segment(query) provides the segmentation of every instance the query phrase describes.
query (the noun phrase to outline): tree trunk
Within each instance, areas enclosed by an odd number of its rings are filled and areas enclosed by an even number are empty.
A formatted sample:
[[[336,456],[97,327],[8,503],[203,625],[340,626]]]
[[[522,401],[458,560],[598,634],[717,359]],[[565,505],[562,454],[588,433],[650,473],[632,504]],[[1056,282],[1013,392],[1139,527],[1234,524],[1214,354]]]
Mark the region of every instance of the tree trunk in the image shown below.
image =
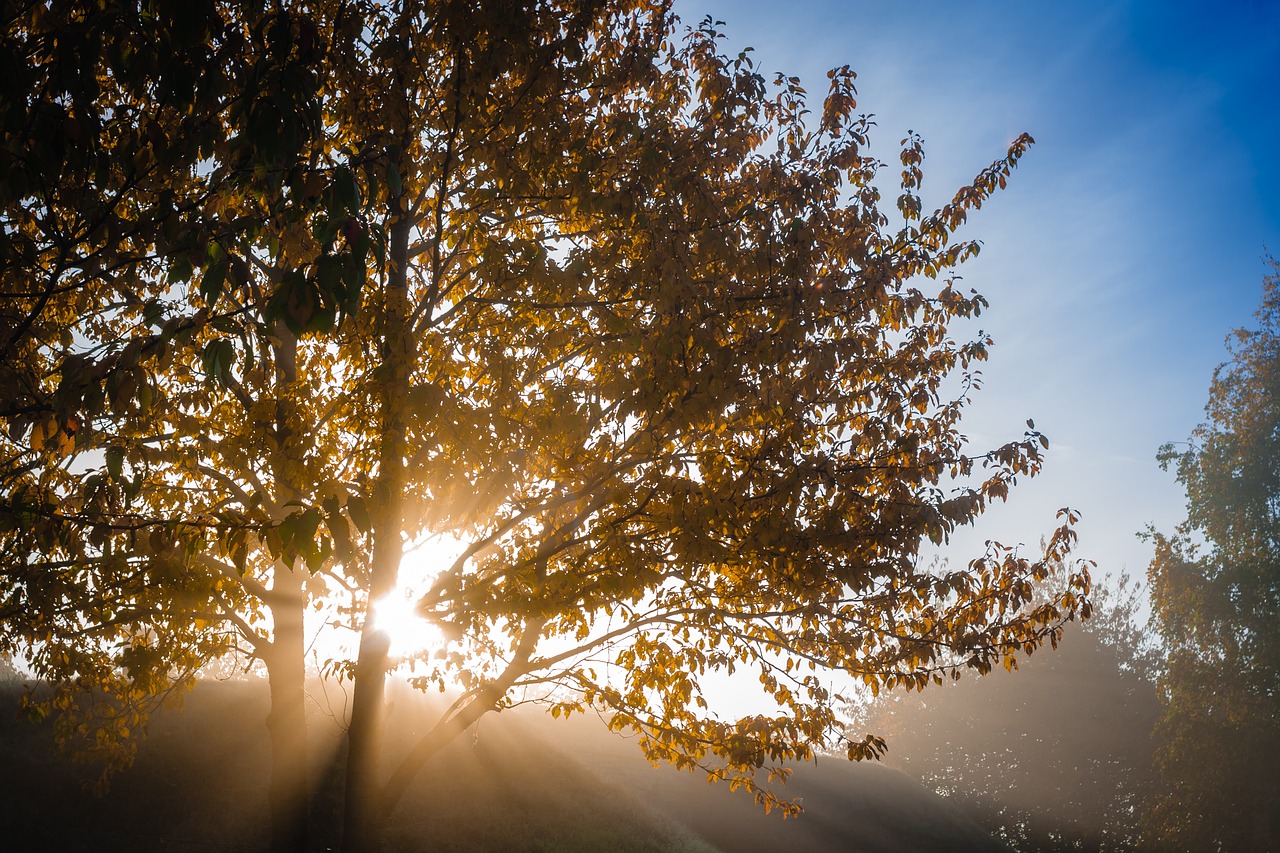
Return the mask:
[[[366,627],[362,636],[358,663],[355,673],[351,722],[348,734],[348,759],[346,779],[343,853],[376,853],[381,847],[380,757],[383,743],[384,696],[389,643],[386,635]]]
[[[305,645],[301,580],[296,572],[278,567],[273,592],[279,594],[280,600],[273,602],[274,634],[270,656],[266,661],[269,678],[271,706],[267,721],[271,745],[271,772],[269,794],[271,849],[274,853],[304,853],[309,847],[309,807],[308,756],[305,713]]]
[[[352,713],[348,737],[348,761],[345,798],[343,853],[378,853],[382,837],[381,764],[385,685],[389,662],[390,637],[373,623],[373,605],[395,589],[403,550],[405,466],[407,423],[406,400],[410,386],[410,372],[414,348],[408,328],[407,270],[410,223],[403,217],[391,226],[387,280],[383,303],[382,336],[382,377],[379,390],[380,416],[379,472],[375,485],[371,513],[374,539],[364,622],[354,680]]]
[[[272,587],[266,600],[273,617],[273,637],[263,658],[268,670],[271,704],[267,720],[272,756],[269,796],[271,849],[275,853],[303,853],[309,849],[310,792],[305,710],[305,610],[304,569],[297,561],[292,567],[278,560],[274,567]],[[278,397],[276,404],[277,434],[282,438],[271,460],[279,504],[284,508],[302,494],[291,472],[306,453],[296,406]],[[298,339],[282,324],[277,324],[278,343],[275,348],[277,378],[283,387],[298,381]]]

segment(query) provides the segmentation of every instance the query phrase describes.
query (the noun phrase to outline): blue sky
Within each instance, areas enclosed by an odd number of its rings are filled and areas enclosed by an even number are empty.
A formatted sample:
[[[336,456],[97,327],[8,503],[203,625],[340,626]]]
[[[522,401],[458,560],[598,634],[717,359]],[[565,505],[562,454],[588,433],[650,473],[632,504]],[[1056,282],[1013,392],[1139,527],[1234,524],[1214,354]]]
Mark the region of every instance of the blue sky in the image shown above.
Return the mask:
[[[964,234],[984,240],[983,254],[964,268],[964,280],[992,302],[979,323],[996,341],[966,425],[976,445],[989,445],[1019,435],[1028,416],[1053,442],[1044,474],[1016,488],[1008,505],[989,513],[978,531],[953,543],[952,559],[969,559],[985,537],[1031,545],[1054,525],[1054,510],[1067,504],[1083,512],[1079,556],[1097,560],[1102,570],[1144,574],[1151,550],[1135,536],[1150,523],[1169,531],[1182,517],[1183,495],[1172,475],[1160,471],[1153,457],[1164,442],[1184,440],[1202,415],[1212,371],[1226,356],[1223,342],[1230,329],[1249,325],[1261,294],[1265,252],[1280,253],[1280,4],[1267,0],[1226,2],[867,2],[679,0],[677,10],[688,24],[708,15],[726,22],[728,52],[750,45],[766,79],[775,71],[799,75],[816,100],[826,92],[826,69],[847,63],[858,72],[859,111],[876,115],[876,154],[890,162],[908,128],[925,138],[925,206],[940,205],[1024,130],[1038,140],[1007,189],[970,221]]]

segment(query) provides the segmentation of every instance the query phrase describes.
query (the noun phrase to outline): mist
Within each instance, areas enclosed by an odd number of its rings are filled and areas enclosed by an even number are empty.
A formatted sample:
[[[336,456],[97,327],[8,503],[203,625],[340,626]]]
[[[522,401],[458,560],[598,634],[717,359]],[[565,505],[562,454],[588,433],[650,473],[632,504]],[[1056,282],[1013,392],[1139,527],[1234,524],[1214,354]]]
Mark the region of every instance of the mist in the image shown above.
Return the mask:
[[[998,851],[1007,849],[958,808],[893,768],[830,757],[800,768],[780,792],[805,806],[801,818],[784,820],[779,810],[766,815],[747,794],[707,783],[704,774],[650,767],[633,741],[608,732],[595,716],[553,721],[538,710],[518,710],[489,717],[448,747],[417,781],[389,821],[387,851],[435,850],[448,851],[777,851]],[[259,678],[200,682],[179,709],[157,714],[133,766],[117,775],[103,797],[92,795],[93,769],[58,754],[48,725],[33,725],[14,714],[24,685],[10,678],[0,694],[0,749],[6,769],[0,777],[0,818],[15,849],[54,849],[67,851],[204,850],[268,850],[266,686]],[[319,851],[338,844],[341,767],[340,726],[325,695],[340,702],[341,689],[312,682],[309,720],[316,763],[309,777],[314,790],[312,820]],[[393,695],[388,722],[388,751],[406,749],[417,726],[429,720],[430,699],[404,688]]]

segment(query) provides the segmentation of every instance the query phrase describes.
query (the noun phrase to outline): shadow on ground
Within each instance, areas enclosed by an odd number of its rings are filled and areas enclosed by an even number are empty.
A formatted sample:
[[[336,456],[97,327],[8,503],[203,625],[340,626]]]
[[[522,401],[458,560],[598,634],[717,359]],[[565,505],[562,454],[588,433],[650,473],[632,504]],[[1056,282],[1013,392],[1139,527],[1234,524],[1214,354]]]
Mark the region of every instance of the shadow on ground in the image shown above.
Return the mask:
[[[387,853],[414,851],[620,851],[680,851],[690,853],[788,851],[915,851],[940,853],[1007,850],[959,810],[894,769],[831,758],[800,767],[783,791],[806,808],[798,821],[761,813],[748,794],[706,784],[703,776],[647,765],[634,743],[607,732],[595,717],[555,721],[535,711],[490,715],[427,766],[388,825]],[[116,777],[108,795],[95,799],[83,786],[93,773],[57,755],[48,725],[33,725],[16,715],[21,686],[0,689],[0,817],[7,849],[78,851],[265,851],[267,757],[265,684],[254,681],[201,683],[187,699],[183,711],[165,711],[154,721],[134,767]],[[316,793],[313,818],[317,852],[337,847],[341,772],[340,731],[318,690],[312,722]],[[389,753],[403,752],[414,731],[428,724],[427,701],[407,691],[394,699],[389,720]]]

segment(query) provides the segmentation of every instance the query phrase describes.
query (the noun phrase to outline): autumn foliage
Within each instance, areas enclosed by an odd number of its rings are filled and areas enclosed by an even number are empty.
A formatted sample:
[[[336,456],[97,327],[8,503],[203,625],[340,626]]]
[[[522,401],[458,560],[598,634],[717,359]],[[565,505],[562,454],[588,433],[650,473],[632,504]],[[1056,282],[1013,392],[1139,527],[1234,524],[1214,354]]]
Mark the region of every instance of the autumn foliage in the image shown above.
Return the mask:
[[[264,663],[271,679],[277,850],[306,846],[301,722],[305,611],[334,607],[360,639],[358,655],[328,667],[355,681],[347,796],[348,849],[376,845],[377,823],[432,752],[484,714],[524,697],[547,703],[554,714],[600,709],[614,729],[635,731],[646,754],[765,792],[757,775],[831,747],[842,734],[829,672],[842,671],[869,689],[920,688],[969,668],[983,672],[1057,636],[1063,621],[1088,606],[1083,568],[1046,593],[1039,584],[1073,544],[1070,512],[1039,556],[992,545],[958,571],[928,572],[919,557],[923,543],[942,544],[1040,467],[1046,440],[1034,428],[1001,447],[971,448],[959,425],[991,340],[953,338],[986,304],[955,273],[981,247],[958,230],[1004,183],[1032,140],[1026,135],[936,211],[921,202],[922,140],[903,139],[897,194],[881,199],[885,166],[868,152],[871,121],[857,114],[853,71],[837,67],[818,106],[795,77],[762,77],[747,53],[727,57],[712,21],[687,29],[660,3],[620,2],[370,4],[324,0],[307,6],[22,4],[11,12],[0,61],[15,74],[3,94],[0,418],[2,644],[62,688],[49,703],[76,736],[109,753],[144,716],[145,706],[212,658],[239,648]],[[456,701],[395,768],[380,767],[379,721],[390,647],[369,618],[370,605],[396,588],[404,547],[430,533],[461,539],[463,555],[434,575],[418,606],[449,642],[414,661],[416,685],[456,691]],[[739,670],[758,680],[776,709],[730,721],[705,709],[703,675]],[[852,759],[875,756],[884,746],[874,737],[841,745]]]

